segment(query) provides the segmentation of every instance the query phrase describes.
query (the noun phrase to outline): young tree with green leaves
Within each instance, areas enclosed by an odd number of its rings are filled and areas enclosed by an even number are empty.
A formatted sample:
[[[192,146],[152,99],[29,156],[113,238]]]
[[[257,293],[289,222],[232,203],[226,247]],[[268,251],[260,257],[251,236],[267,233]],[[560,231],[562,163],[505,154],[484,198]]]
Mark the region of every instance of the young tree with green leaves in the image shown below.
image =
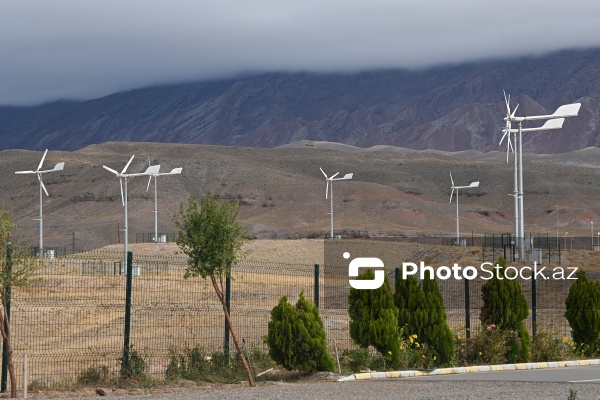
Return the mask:
[[[364,348],[372,346],[380,353],[386,357],[391,357],[393,367],[399,365],[400,349],[398,318],[398,309],[395,305],[389,281],[386,275],[383,285],[379,289],[363,290],[351,288],[349,296],[350,336],[356,344]],[[358,275],[357,279],[364,279],[371,280],[375,278],[373,270],[369,269]]]
[[[572,330],[572,334],[573,340],[578,349],[588,356],[594,354],[598,349],[598,340],[600,336],[600,283],[595,281],[590,281],[583,270],[579,269],[576,274],[576,279],[570,287],[565,303],[566,307],[565,315]]]
[[[271,320],[268,325],[267,342],[271,359],[289,370],[296,370],[313,372],[320,371],[334,371],[334,361],[328,351],[325,329],[317,308],[314,303],[306,299],[302,291],[294,308],[288,301],[287,296],[283,296],[271,312]]]
[[[238,220],[239,202],[217,201],[211,196],[204,196],[199,205],[194,197],[189,197],[187,210],[181,203],[178,217],[173,221],[179,230],[176,242],[182,252],[188,256],[188,264],[185,271],[184,278],[196,277],[200,276],[204,279],[209,279],[220,302],[235,346],[250,385],[254,387],[254,379],[245,358],[244,353],[237,336],[230,316],[227,310],[224,286],[224,282],[230,273],[232,267],[242,256],[242,246],[249,240]]]
[[[496,274],[483,285],[481,289],[483,300],[480,319],[483,325],[494,325],[503,332],[515,332],[518,340],[513,340],[508,344],[509,349],[507,355],[507,359],[511,362],[519,361],[524,362],[528,361],[529,357],[529,352],[530,336],[524,322],[529,313],[528,304],[526,299],[517,280],[504,278],[504,269],[507,263],[503,257],[499,257],[497,264],[501,267]]]
[[[13,361],[12,334],[11,326],[7,312],[7,306],[11,296],[12,289],[16,288],[25,289],[29,287],[37,269],[43,265],[40,259],[32,257],[29,252],[30,248],[25,242],[19,242],[11,243],[12,237],[16,229],[16,225],[13,219],[12,214],[4,210],[0,210],[0,291],[1,313],[0,333],[5,344],[8,355],[8,371],[10,380],[11,392],[11,398],[17,398],[17,384]]]

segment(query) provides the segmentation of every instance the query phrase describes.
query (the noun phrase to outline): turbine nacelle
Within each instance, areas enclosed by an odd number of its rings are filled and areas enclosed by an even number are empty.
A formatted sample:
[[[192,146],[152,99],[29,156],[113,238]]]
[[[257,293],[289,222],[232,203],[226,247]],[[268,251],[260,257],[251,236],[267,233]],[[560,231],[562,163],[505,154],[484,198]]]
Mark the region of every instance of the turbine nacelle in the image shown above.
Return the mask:
[[[160,165],[150,166],[142,173],[125,174],[131,163],[134,158],[134,154],[129,160],[126,165],[120,173],[113,169],[104,165],[103,164],[103,168],[112,173],[119,178],[120,182],[120,186],[122,202],[123,206],[125,206],[125,199],[123,189],[123,185],[122,180],[129,177],[140,176],[146,176],[156,174],[160,171]]]
[[[45,173],[54,172],[60,171],[64,169],[65,162],[60,162],[55,165],[54,168],[47,170],[41,170],[42,166],[47,154],[48,149],[46,149],[40,162],[37,169],[34,171],[31,170],[27,171],[16,171],[15,174],[36,174],[41,187],[47,196],[49,196],[48,192],[42,180],[41,175]]]
[[[451,203],[454,191],[456,189],[458,193],[458,189],[474,188],[479,187],[480,182],[478,181],[472,182],[467,186],[455,186],[452,176],[451,172],[450,174],[451,182],[452,183],[451,188],[452,189],[450,198],[449,203]]]
[[[339,171],[330,177],[328,177],[321,167],[320,169],[321,171],[323,175],[324,175],[327,182],[326,187],[326,197],[324,198],[328,199],[328,195],[330,190],[330,184],[331,186],[333,181],[345,180],[349,180],[353,178],[353,173],[348,173],[344,175],[344,176],[340,178],[336,178],[337,175],[339,175]]]

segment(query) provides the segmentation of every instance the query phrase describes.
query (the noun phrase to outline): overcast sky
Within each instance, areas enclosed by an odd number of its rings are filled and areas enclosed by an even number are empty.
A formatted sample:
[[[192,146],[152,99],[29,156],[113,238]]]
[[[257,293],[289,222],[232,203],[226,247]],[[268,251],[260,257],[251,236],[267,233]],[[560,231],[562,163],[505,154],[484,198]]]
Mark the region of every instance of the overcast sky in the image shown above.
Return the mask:
[[[0,104],[32,104],[64,98],[87,99],[147,85],[224,77],[247,71],[353,71],[376,68],[405,67],[410,68],[483,59],[546,53],[557,49],[600,47],[600,0],[571,0],[562,2],[543,0],[264,0],[0,0]]]

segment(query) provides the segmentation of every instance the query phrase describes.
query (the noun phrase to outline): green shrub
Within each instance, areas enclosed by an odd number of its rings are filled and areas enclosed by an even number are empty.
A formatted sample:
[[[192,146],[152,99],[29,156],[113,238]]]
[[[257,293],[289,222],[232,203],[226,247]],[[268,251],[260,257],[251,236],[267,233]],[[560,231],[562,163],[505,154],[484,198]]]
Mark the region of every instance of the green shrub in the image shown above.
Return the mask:
[[[288,370],[295,370],[311,372],[320,371],[334,371],[334,361],[328,351],[325,329],[316,306],[304,297],[304,293],[302,291],[294,308],[288,301],[287,296],[281,298],[278,305],[274,307],[271,313],[271,320],[268,325],[267,343],[269,347],[269,355],[273,360]]]
[[[493,325],[481,328],[477,331],[469,338],[462,337],[458,334],[454,336],[456,352],[455,357],[455,361],[457,365],[493,365],[502,364],[507,362],[508,343],[513,332],[502,331]]]
[[[169,349],[170,361],[166,369],[165,374],[167,380],[187,379],[197,382],[209,382],[230,383],[239,381],[245,379],[245,372],[237,353],[227,354],[223,352],[215,352],[208,354],[201,346],[197,346],[183,350]],[[255,346],[244,353],[250,362],[255,372],[263,371],[275,366],[269,358],[267,354]]]
[[[390,363],[394,366],[398,366],[400,349],[398,319],[398,309],[395,305],[390,287],[389,280],[385,277],[384,283],[380,288],[371,290],[362,290],[351,288],[349,296],[350,336],[356,344],[365,349],[372,346],[385,357],[390,357]],[[373,270],[369,269],[359,275],[357,279],[367,279],[372,280],[375,276]]]
[[[529,313],[527,301],[517,280],[511,280],[504,278],[504,270],[506,263],[503,257],[500,257],[497,263],[501,267],[498,273],[502,278],[500,280],[496,274],[482,286],[483,305],[481,309],[481,321],[483,326],[493,325],[498,327],[502,332],[514,332],[516,335],[508,335],[507,350],[506,357],[508,362],[525,362],[529,360],[529,350],[530,338],[529,333],[524,323]]]
[[[109,380],[109,370],[107,366],[101,366],[99,367],[90,367],[82,372],[77,376],[77,383],[81,385],[93,385],[107,383]]]
[[[413,276],[409,276],[405,279],[398,275],[394,295],[394,301],[399,310],[399,326],[402,330],[405,342],[410,340],[415,333],[421,344],[426,344],[431,352],[431,359],[435,361],[435,365],[448,364],[454,355],[454,343],[452,333],[447,324],[447,317],[441,293],[437,281],[433,279],[425,279],[421,283]]]
[[[589,281],[584,271],[580,268],[576,275],[577,280],[570,287],[566,301],[566,310],[565,315],[572,330],[572,335],[575,345],[580,352],[587,356],[591,355],[597,352],[598,348],[598,340],[600,333],[600,283],[593,281]]]
[[[127,380],[133,379],[134,380],[143,380],[147,378],[146,373],[146,363],[142,356],[131,346],[129,354],[129,360],[126,360],[125,355],[124,355],[118,359],[121,366],[120,371],[120,375],[122,379]]]
[[[573,356],[570,346],[569,346],[571,342],[565,337],[559,338],[548,332],[539,332],[531,339],[531,361],[536,362],[540,362],[557,361],[569,359]]]

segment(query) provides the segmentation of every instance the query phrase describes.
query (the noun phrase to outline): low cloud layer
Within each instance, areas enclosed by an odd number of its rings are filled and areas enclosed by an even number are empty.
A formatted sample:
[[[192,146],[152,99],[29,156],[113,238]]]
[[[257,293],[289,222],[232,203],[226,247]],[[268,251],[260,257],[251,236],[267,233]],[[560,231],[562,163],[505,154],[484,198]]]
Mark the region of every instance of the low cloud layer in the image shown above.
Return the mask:
[[[557,49],[600,47],[600,3],[592,0],[572,0],[563,4],[538,0],[518,1],[465,0],[453,3],[442,0],[299,0],[190,0],[160,1],[156,0],[100,1],[60,0],[46,1],[8,0],[3,2],[0,16],[0,104],[31,104],[65,98],[88,99],[147,85],[226,77],[250,71],[284,71],[349,72],[368,69],[398,67],[416,68],[438,64],[546,53]]]

